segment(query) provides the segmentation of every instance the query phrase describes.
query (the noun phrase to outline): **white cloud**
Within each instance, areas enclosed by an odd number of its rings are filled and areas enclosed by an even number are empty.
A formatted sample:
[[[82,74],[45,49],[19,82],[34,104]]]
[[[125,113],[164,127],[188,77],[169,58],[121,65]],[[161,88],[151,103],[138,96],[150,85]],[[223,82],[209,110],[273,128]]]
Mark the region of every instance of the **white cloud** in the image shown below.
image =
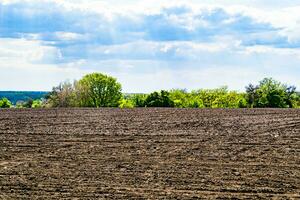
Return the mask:
[[[116,76],[122,83],[126,92],[140,92],[160,89],[181,88],[216,87],[227,84],[233,89],[242,90],[245,84],[258,80],[266,76],[272,76],[286,82],[292,80],[300,87],[299,79],[300,73],[300,15],[299,10],[300,4],[294,1],[222,0],[211,1],[207,0],[200,1],[196,0],[175,1],[163,0],[142,1],[132,0],[92,0],[88,1],[78,0],[0,0],[0,7],[3,12],[0,21],[0,68],[3,72],[0,76],[0,89],[27,89],[48,90],[59,82],[68,79],[78,78],[83,74],[93,71],[99,71]]]
[[[55,35],[59,40],[68,41],[83,39],[85,37],[81,34],[69,32],[55,32]]]
[[[0,38],[0,57],[2,58],[0,62],[0,67],[3,67],[8,62],[11,60],[14,61],[18,61],[20,66],[23,63],[40,63],[38,64],[52,63],[56,62],[61,59],[62,56],[60,50],[55,47],[51,46],[44,46],[40,41],[32,40],[20,39]]]

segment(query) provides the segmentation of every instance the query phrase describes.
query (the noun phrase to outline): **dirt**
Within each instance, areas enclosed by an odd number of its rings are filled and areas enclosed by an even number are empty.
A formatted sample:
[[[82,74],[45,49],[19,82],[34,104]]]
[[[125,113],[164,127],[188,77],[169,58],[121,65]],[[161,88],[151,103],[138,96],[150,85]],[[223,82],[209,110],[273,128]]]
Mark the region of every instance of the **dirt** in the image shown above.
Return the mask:
[[[177,109],[76,109],[22,110],[0,110],[0,199],[300,199],[300,109],[239,109],[235,110]]]

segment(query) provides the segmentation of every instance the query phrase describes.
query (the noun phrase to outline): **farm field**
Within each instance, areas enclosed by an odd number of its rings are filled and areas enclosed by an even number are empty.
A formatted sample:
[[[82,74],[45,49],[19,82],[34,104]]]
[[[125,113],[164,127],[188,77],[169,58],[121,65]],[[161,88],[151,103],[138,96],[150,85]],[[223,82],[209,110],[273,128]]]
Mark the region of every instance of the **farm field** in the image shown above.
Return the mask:
[[[108,109],[16,109],[0,110],[0,199],[218,199],[230,198],[245,199],[300,199],[300,110],[294,109],[156,109],[147,108],[135,109]]]

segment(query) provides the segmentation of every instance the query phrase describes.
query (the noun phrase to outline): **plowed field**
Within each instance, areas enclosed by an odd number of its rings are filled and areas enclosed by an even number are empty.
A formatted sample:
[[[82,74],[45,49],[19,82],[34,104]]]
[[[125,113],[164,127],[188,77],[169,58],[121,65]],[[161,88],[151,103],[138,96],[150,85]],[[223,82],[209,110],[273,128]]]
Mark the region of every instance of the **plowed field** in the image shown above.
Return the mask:
[[[300,199],[300,110],[266,109],[239,110],[165,109],[134,109],[130,110],[110,109],[75,109],[21,110],[0,110],[0,199],[218,199]]]

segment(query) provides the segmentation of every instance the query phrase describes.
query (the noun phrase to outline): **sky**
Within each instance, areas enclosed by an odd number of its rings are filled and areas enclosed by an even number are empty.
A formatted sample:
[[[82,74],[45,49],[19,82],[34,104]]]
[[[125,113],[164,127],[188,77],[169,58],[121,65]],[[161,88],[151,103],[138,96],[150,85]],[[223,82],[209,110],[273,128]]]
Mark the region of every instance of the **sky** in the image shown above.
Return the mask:
[[[227,85],[231,90],[244,91],[245,86],[251,83],[256,83],[265,77],[272,77],[282,82],[300,87],[300,0],[183,0],[31,0],[0,0],[0,90],[48,91],[61,82],[67,80],[71,81],[80,79],[83,75],[94,72],[100,72],[116,77],[123,87],[123,92],[151,92],[155,90],[178,88],[191,90],[202,88],[215,88]]]

